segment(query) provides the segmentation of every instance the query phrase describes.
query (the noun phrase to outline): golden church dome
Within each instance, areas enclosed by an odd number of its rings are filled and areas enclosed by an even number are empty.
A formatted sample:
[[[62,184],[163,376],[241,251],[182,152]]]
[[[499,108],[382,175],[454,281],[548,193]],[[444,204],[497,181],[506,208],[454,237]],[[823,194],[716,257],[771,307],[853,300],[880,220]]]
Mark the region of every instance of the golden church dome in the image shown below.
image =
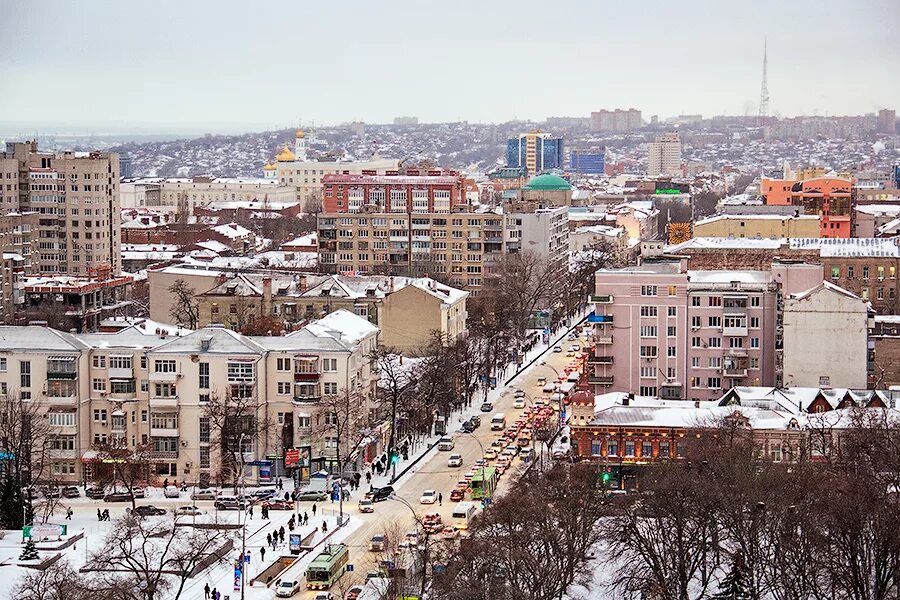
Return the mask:
[[[295,138],[300,139],[305,138],[305,133],[303,129],[297,129],[295,133]]]
[[[266,164],[263,168],[264,171],[271,171],[276,170],[276,165],[274,164]]]
[[[293,152],[285,145],[279,154],[276,155],[276,161],[283,162],[294,161],[296,158]]]

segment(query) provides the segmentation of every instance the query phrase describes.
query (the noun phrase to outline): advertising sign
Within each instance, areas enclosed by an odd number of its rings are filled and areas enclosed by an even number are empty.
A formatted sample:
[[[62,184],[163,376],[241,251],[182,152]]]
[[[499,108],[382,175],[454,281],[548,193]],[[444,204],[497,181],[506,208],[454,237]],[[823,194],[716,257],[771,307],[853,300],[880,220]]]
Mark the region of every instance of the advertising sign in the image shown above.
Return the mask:
[[[289,534],[289,549],[292,554],[299,554],[301,550],[301,536],[298,534]]]
[[[290,467],[294,466],[298,464],[300,459],[300,451],[297,449],[288,449],[285,453],[285,466]]]
[[[37,541],[48,539],[58,539],[67,533],[67,526],[55,524],[42,524],[38,525],[28,525],[23,528],[23,537],[27,538],[30,537]]]

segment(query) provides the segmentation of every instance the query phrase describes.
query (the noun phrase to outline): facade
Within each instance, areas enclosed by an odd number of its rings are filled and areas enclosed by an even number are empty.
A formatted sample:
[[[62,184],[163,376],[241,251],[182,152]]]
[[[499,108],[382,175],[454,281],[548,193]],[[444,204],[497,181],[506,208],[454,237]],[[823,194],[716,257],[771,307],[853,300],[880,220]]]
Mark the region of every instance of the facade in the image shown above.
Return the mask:
[[[642,127],[642,122],[641,111],[631,108],[629,109],[619,109],[611,110],[603,109],[599,111],[591,112],[590,119],[590,123],[592,131],[615,132],[625,132],[634,130]]]
[[[432,340],[432,335],[437,334],[447,341],[452,341],[465,332],[467,315],[465,304],[467,293],[439,284],[433,280],[414,280],[385,297],[381,311],[383,327],[381,340],[385,347],[393,348],[403,355],[415,355],[426,347]]]
[[[195,209],[204,208],[215,210],[241,207],[273,210],[296,204],[296,196],[294,188],[282,185],[276,181],[261,179],[217,178],[205,176],[199,176],[188,179],[182,178],[134,180],[124,185],[123,202],[127,200],[123,207],[139,207],[143,206],[165,213],[175,213],[182,212],[192,216]]]
[[[108,318],[130,316],[132,306],[131,289],[135,279],[130,275],[125,274],[114,277],[107,274],[94,278],[66,276],[35,276],[25,278],[22,284],[23,302],[17,322],[42,321],[52,318],[56,327],[61,322],[65,322],[67,329],[82,332],[98,331],[101,321]]]
[[[896,134],[896,111],[892,109],[882,109],[878,111],[877,129],[879,133],[888,134]]]
[[[900,197],[893,203],[858,205],[855,210],[854,229],[854,237],[861,238],[868,238],[881,237],[881,231],[884,226],[896,222],[900,215]]]
[[[32,272],[43,274],[63,274],[83,276],[105,270],[115,274],[121,271],[120,247],[119,168],[118,154],[97,152],[39,152],[36,141],[7,143],[5,152],[0,153],[0,178],[2,182],[2,212],[35,212],[40,215],[37,226],[38,252],[32,256]]]
[[[458,172],[434,170],[423,173],[411,169],[404,175],[326,175],[322,177],[322,201],[324,213],[360,212],[365,209],[373,212],[396,213],[447,213],[468,207],[465,191],[464,179]]]
[[[812,215],[782,216],[778,215],[733,215],[717,215],[697,221],[693,224],[693,236],[700,237],[771,238],[775,239],[788,238],[815,238],[820,236],[821,231],[819,217]]]
[[[869,344],[870,327],[874,328],[874,320],[870,323],[870,307],[867,301],[825,280],[810,290],[785,297],[783,313],[783,381],[776,384],[788,387],[845,387],[855,389],[867,388],[868,362],[873,360],[874,346],[870,349]]]
[[[605,174],[605,151],[584,151],[572,149],[569,158],[569,169],[575,173],[582,175],[599,175],[601,176]]]
[[[321,397],[349,390],[357,401],[358,418],[369,423],[377,376],[371,371],[367,357],[377,345],[377,327],[343,310],[290,335],[276,338],[248,338],[222,328],[206,328],[182,336],[148,335],[132,327],[113,334],[72,335],[42,327],[1,327],[0,392],[15,393],[45,405],[54,435],[51,474],[60,482],[73,483],[92,480],[96,444],[114,442],[131,448],[150,443],[153,473],[190,482],[216,480],[219,458],[212,440],[216,434],[204,409],[213,396],[241,395],[251,399],[257,418],[272,422],[268,435],[246,440],[245,461],[284,456],[285,448],[308,448],[312,469],[333,467],[335,441],[326,431]],[[248,466],[249,475],[264,480],[282,465],[269,470]],[[359,450],[357,462],[374,452],[371,445]]]
[[[2,259],[2,274],[0,274],[0,308],[3,323],[14,323],[23,318],[21,313],[25,300],[24,285],[27,274],[33,271],[32,258],[38,254],[38,226],[39,212],[24,213],[8,212],[0,215],[0,259]]]
[[[569,238],[568,221],[568,208],[563,207],[539,208],[529,212],[513,211],[506,212],[505,217],[508,233],[519,240],[520,251],[524,252],[528,251],[532,252],[545,261],[558,265],[558,271],[562,274],[568,265]]]
[[[900,317],[892,316],[876,316],[874,320],[874,328],[870,335],[870,341],[874,341],[874,369],[870,370],[870,388],[875,389],[887,388],[892,389],[896,386],[900,386]]]
[[[802,210],[803,214],[820,216],[821,233],[819,237],[828,238],[851,238],[851,220],[855,203],[852,197],[851,180],[829,177],[820,177],[799,181],[793,185],[791,201],[792,205]]]
[[[514,138],[510,138],[507,142],[507,167],[525,167],[528,171],[529,175],[534,176],[542,173],[547,170],[564,168],[563,137],[554,137],[550,134],[538,131],[520,134]]]
[[[613,256],[614,264],[622,264],[627,260],[628,252],[628,239],[624,229],[605,225],[585,225],[569,231],[569,252],[575,253],[589,250],[599,244],[608,243]]]
[[[681,143],[679,133],[667,133],[656,137],[655,141],[648,144],[647,172],[650,177],[665,176],[681,176]]]

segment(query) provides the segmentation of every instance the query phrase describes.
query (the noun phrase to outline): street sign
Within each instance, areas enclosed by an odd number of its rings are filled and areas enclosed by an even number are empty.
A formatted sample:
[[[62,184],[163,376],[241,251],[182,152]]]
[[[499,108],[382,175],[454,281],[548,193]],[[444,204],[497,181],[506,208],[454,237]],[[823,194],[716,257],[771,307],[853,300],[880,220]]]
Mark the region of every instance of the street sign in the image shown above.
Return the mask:
[[[353,572],[354,568],[354,565],[352,564],[347,564],[346,567],[346,572]]]

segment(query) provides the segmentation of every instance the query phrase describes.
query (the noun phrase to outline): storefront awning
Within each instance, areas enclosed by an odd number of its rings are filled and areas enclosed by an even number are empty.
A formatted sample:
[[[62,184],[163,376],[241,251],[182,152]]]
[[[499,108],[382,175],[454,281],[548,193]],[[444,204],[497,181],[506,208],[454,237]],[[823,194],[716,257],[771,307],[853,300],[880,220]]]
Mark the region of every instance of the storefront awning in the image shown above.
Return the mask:
[[[82,462],[90,462],[97,459],[97,452],[92,450],[87,450],[89,451],[84,452],[81,458]]]

